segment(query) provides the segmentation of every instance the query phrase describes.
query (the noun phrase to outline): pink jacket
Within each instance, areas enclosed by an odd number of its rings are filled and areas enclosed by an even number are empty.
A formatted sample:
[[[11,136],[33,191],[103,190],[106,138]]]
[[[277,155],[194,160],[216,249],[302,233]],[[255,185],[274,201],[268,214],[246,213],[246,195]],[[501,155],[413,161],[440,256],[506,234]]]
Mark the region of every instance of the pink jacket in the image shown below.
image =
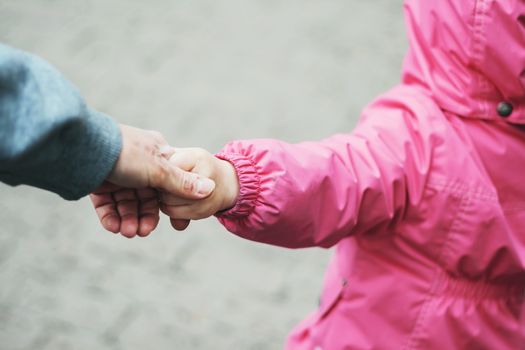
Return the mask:
[[[241,185],[241,194],[236,206],[218,217],[228,230],[250,240],[291,248],[337,246],[336,253],[328,269],[319,309],[296,327],[287,340],[287,349],[525,349],[524,297],[525,281],[525,0],[406,0],[405,8],[410,46],[404,65],[402,83],[366,107],[356,128],[349,134],[340,134],[319,142],[292,144],[271,140],[234,141],[227,145],[218,156],[234,163]]]

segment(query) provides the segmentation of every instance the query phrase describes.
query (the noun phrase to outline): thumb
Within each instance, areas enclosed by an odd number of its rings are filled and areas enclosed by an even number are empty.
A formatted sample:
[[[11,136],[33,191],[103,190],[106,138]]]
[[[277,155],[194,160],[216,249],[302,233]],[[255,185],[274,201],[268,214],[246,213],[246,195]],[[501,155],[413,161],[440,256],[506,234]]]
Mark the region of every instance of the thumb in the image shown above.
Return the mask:
[[[172,164],[166,160],[163,165],[164,171],[159,182],[154,186],[174,195],[188,199],[200,199],[208,197],[212,193],[215,188],[215,182],[210,179],[191,172],[185,171]]]

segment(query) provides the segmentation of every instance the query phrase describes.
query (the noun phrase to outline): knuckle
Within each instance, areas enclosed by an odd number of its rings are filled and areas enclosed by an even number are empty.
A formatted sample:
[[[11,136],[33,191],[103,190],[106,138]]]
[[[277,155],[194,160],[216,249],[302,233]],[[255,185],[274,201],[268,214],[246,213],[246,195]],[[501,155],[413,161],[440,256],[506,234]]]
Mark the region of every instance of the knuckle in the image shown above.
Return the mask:
[[[182,172],[181,177],[181,186],[182,190],[186,193],[190,193],[194,191],[195,187],[195,183],[194,178],[190,173],[184,172]]]

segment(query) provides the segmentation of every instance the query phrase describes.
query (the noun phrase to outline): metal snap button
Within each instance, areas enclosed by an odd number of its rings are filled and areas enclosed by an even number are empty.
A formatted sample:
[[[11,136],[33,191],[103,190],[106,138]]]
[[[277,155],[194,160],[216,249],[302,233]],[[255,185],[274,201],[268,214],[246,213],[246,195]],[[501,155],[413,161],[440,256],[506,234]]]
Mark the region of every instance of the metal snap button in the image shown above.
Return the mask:
[[[503,117],[507,117],[511,115],[513,110],[513,105],[508,102],[500,102],[497,107],[497,112],[499,116]]]

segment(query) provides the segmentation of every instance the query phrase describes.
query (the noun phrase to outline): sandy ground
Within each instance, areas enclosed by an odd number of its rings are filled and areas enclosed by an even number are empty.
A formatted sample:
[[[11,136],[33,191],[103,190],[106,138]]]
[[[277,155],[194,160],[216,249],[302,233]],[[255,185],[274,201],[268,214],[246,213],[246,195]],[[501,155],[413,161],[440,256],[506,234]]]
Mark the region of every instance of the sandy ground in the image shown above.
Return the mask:
[[[215,152],[230,139],[270,137],[292,142],[320,139],[334,133],[350,131],[358,119],[360,110],[375,96],[398,82],[402,55],[406,48],[400,0],[351,1],[347,0],[223,0],[130,1],[0,0],[0,41],[39,54],[54,64],[77,85],[90,105],[115,117],[119,122],[161,131],[174,146],[201,146]],[[57,195],[25,187],[13,188],[0,184],[0,350],[36,349],[40,350],[105,349],[280,349],[290,328],[316,307],[323,272],[331,251],[317,248],[295,251],[252,243],[229,234],[213,219],[193,223],[184,234],[171,230],[166,219],[150,238],[129,240],[102,231],[87,198],[77,202],[64,202]]]

